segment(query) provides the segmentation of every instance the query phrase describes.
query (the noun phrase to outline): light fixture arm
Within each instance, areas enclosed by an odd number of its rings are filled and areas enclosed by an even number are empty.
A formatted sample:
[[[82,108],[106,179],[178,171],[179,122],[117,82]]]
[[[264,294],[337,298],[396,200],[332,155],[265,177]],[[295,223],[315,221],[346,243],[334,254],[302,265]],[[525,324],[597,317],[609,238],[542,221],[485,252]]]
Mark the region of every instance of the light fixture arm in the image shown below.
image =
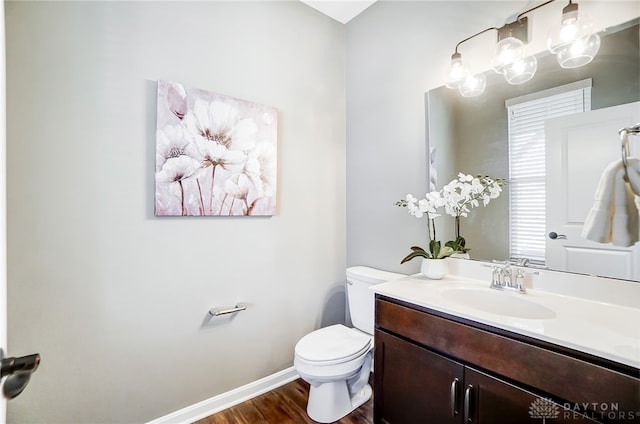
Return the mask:
[[[532,11],[542,7],[555,1],[556,0],[549,0],[539,5],[525,11],[521,13],[517,16],[516,21],[520,21],[523,16]],[[573,1],[569,0],[569,4],[573,3],[571,2]]]
[[[517,23],[522,24],[522,18],[528,13],[532,12],[532,11],[547,5],[555,1],[556,0],[549,0],[539,5],[529,9],[519,14],[514,22],[510,24],[508,24],[501,28],[491,27],[481,31],[468,37],[457,43],[455,47],[454,54],[458,54],[458,50],[459,46],[465,42],[470,40],[486,32],[492,30],[496,30],[499,34],[502,29],[503,31],[506,29],[511,30],[514,28],[511,26]],[[572,0],[569,0],[569,4],[572,4]]]
[[[477,33],[473,35],[468,37],[465,39],[457,43],[455,47],[454,54],[458,54],[458,49],[460,45],[467,41],[471,40],[471,39],[484,33],[491,30],[495,30],[498,31],[499,29],[495,27],[491,27]]]

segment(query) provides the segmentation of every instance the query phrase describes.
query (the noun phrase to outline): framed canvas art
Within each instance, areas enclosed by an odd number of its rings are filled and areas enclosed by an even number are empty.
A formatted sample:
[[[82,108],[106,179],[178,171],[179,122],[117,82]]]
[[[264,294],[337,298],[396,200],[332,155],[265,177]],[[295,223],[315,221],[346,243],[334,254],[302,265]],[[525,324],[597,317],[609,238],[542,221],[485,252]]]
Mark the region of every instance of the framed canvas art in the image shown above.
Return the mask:
[[[199,89],[188,88],[178,83],[160,80],[158,84],[157,95],[156,164],[155,173],[155,216],[265,216],[274,215],[276,210],[277,166],[277,110],[271,107]]]

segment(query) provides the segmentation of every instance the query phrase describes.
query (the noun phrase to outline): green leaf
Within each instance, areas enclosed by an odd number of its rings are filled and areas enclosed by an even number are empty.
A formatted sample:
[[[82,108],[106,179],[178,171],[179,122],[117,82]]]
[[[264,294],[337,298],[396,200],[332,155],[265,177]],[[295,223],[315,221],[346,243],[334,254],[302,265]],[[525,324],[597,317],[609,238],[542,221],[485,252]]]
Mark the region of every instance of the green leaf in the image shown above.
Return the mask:
[[[453,249],[455,254],[456,252],[465,253],[472,249],[464,247],[466,246],[466,241],[463,237],[459,237],[455,239],[457,240],[451,240],[447,242],[446,242],[445,246],[447,246]]]
[[[423,249],[419,248],[419,250],[415,250],[413,251],[408,255],[404,258],[402,259],[401,264],[405,264],[404,263],[409,261],[414,258],[419,257],[423,257],[428,258],[430,257],[428,253]]]
[[[441,249],[436,257],[438,259],[442,259],[450,256],[454,253],[456,253],[456,251],[450,247],[446,246]]]
[[[465,253],[471,250],[471,249],[466,247],[466,240],[462,237],[461,236],[456,239],[457,248],[455,250],[462,253]]]
[[[431,254],[431,257],[436,258],[437,258],[441,248],[441,244],[440,241],[435,240],[431,240],[431,241],[429,245],[429,249]]]

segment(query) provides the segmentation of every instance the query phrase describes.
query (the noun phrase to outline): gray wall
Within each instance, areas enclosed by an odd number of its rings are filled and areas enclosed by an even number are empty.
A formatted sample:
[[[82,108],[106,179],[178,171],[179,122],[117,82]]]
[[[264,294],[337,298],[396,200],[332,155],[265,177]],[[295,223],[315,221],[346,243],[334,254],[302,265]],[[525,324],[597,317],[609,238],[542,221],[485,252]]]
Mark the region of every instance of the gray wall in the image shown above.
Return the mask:
[[[299,2],[9,2],[5,5],[7,42],[8,256],[9,352],[15,356],[39,351],[43,362],[25,393],[9,403],[9,423],[130,423],[148,421],[292,366],[294,345],[300,337],[318,326],[344,321],[345,217],[345,27]],[[154,218],[155,88],[159,78],[277,107],[279,111],[278,162],[278,214],[271,218]],[[250,305],[232,321],[207,322],[207,311],[214,306],[231,306],[240,299]]]

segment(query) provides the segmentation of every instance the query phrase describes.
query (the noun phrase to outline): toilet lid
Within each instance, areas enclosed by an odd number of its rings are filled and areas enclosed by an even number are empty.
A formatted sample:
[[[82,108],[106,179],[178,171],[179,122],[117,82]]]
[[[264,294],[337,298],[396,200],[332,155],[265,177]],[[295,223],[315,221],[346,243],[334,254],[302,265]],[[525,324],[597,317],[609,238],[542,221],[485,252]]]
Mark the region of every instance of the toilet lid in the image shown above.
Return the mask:
[[[366,334],[339,324],[315,330],[303,337],[295,346],[295,353],[304,360],[317,362],[334,361],[340,359],[354,357],[365,352],[371,347],[372,337]]]

